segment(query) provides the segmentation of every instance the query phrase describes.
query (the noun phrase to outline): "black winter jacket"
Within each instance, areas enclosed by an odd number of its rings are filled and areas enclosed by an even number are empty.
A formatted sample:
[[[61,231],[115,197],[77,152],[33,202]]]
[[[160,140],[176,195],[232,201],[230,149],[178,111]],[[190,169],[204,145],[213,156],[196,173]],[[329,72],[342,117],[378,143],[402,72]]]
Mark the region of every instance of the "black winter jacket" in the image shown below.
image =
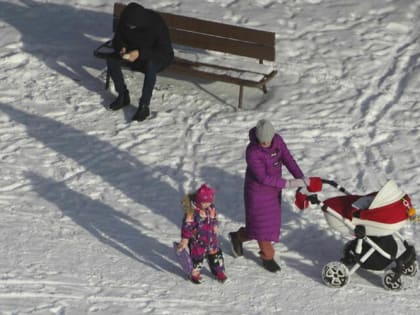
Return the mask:
[[[140,56],[132,65],[132,67],[141,69],[145,62],[149,60],[153,60],[160,63],[165,67],[170,64],[174,57],[174,53],[170,39],[168,27],[162,18],[157,12],[147,9],[136,3],[130,3],[123,11],[120,17],[119,23],[113,39],[113,46],[117,53],[124,47],[129,51],[135,50],[139,50]]]

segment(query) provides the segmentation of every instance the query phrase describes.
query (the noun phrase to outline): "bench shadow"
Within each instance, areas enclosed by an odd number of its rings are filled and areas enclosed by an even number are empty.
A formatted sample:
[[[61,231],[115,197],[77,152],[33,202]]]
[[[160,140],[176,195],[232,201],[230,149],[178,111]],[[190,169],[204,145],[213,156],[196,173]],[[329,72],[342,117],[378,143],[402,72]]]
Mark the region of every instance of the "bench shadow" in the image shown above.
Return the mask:
[[[76,82],[81,86],[91,91],[97,92],[103,89],[103,81],[89,73],[86,68],[100,70],[104,68],[104,62],[93,57],[93,50],[100,44],[100,40],[111,36],[112,32],[111,25],[112,15],[92,10],[78,8],[74,6],[49,2],[45,3],[31,0],[22,0],[15,3],[11,2],[0,1],[0,19],[12,26],[20,33],[20,39],[23,45],[20,49],[36,58],[54,71]]]
[[[221,97],[211,90],[210,88],[206,87],[206,85],[211,85],[211,84],[219,81],[212,80],[194,77],[177,73],[169,69],[162,72],[160,76],[165,78],[174,79],[178,81],[182,81],[190,83],[194,85],[198,89],[202,91],[218,102],[222,104],[230,107],[235,110],[239,109],[238,108],[238,104],[234,103],[228,102],[229,100]],[[224,84],[228,84],[225,86],[231,86],[229,87],[235,86],[238,90],[239,95],[239,86],[231,84],[222,82]]]

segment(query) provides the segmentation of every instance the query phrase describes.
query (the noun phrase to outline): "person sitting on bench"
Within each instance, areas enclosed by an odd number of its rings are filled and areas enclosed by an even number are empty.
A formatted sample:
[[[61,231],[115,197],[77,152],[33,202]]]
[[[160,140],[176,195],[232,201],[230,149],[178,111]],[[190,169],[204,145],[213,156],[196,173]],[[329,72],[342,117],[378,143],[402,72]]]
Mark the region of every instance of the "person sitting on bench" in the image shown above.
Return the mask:
[[[107,63],[109,74],[113,81],[118,95],[115,101],[110,104],[110,110],[118,110],[130,104],[129,92],[125,83],[121,67],[122,63],[127,64],[130,68],[144,73],[144,79],[141,97],[139,101],[139,107],[132,119],[138,121],[142,121],[150,115],[149,107],[156,79],[156,75],[171,64],[174,54],[167,25],[162,18],[157,12],[147,9],[136,3],[130,3],[123,11],[112,42],[117,58],[108,58]]]

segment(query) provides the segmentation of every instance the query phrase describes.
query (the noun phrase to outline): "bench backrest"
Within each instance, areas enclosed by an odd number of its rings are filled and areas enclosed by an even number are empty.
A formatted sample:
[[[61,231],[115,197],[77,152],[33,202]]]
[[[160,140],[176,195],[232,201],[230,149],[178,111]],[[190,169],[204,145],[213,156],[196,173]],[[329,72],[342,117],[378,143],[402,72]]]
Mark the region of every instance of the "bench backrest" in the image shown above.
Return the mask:
[[[231,25],[185,16],[162,12],[158,12],[167,23],[170,33],[171,41],[175,44],[202,49],[211,50],[258,59],[262,62],[262,60],[275,61],[275,33]],[[115,31],[118,24],[119,18],[126,5],[121,3],[115,3],[113,15],[113,31]]]

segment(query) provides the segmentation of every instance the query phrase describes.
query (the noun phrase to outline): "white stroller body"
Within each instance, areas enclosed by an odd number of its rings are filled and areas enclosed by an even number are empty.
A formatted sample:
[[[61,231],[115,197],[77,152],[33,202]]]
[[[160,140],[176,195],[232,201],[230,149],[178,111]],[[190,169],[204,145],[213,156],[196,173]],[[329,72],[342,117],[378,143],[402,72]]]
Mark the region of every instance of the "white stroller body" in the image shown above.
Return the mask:
[[[329,286],[339,288],[344,286],[349,282],[350,276],[360,268],[371,270],[384,270],[383,284],[386,289],[397,290],[402,287],[401,275],[413,276],[417,273],[418,267],[414,246],[408,244],[399,231],[415,213],[409,197],[393,181],[389,181],[381,190],[364,196],[352,195],[333,181],[323,179],[323,184],[328,184],[340,190],[346,195],[331,198],[321,202],[316,195],[308,195],[308,199],[311,203],[320,205],[328,224],[335,230],[345,235],[356,235],[355,239],[347,243],[344,248],[344,256],[341,260],[328,263],[322,270],[322,278],[325,284]],[[397,240],[401,241],[406,249],[397,257],[398,247]]]

